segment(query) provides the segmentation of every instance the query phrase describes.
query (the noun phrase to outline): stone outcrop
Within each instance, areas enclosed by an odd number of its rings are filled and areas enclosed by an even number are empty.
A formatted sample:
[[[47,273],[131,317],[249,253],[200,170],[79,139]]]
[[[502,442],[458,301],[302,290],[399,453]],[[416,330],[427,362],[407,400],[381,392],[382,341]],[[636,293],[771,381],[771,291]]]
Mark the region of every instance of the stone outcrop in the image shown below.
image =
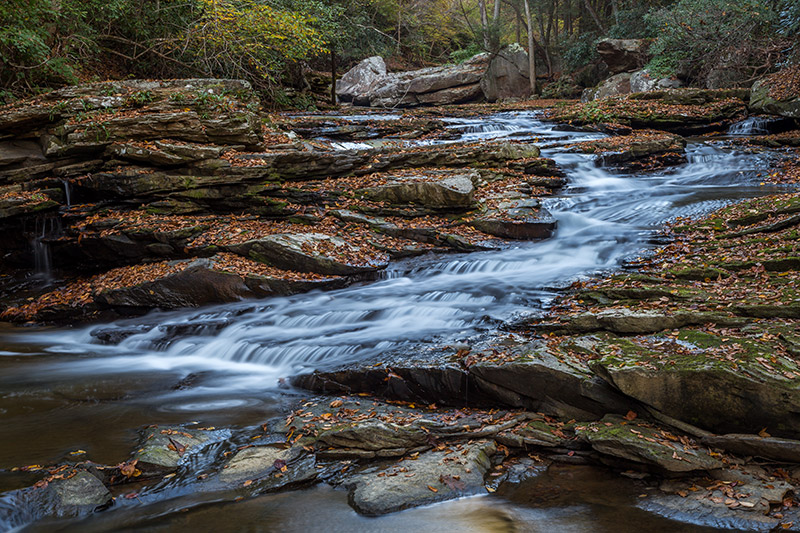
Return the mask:
[[[453,143],[407,148],[391,144],[390,138],[449,135],[441,121],[398,118],[383,125],[386,145],[346,147],[335,141],[314,141],[331,129],[327,119],[301,118],[299,134],[263,129],[255,112],[257,102],[245,81],[184,80],[180,81],[105,83],[62,90],[1,110],[0,130],[16,139],[0,143],[0,244],[4,248],[3,269],[30,268],[34,263],[32,241],[48,263],[71,275],[37,299],[13,302],[2,316],[13,320],[58,320],[140,313],[154,308],[171,309],[340,286],[372,277],[392,259],[434,251],[467,251],[496,248],[502,239],[537,239],[551,236],[556,224],[539,207],[538,198],[562,185],[552,161],[541,158],[538,147],[527,142]],[[434,69],[407,80],[418,94],[439,92],[452,83],[478,86],[485,67],[471,61],[449,72]],[[369,128],[339,119],[332,132],[342,139],[364,138]]]
[[[486,100],[490,102],[511,98],[525,98],[530,95],[529,64],[527,52],[520,46],[515,43],[503,48],[492,58],[480,83],[483,94]]]
[[[386,108],[411,107],[421,105],[438,105],[453,104],[474,101],[483,97],[480,83],[489,63],[489,54],[480,54],[462,64],[427,68],[419,70],[399,73],[381,73],[382,59],[373,57],[366,59],[343,76],[344,83],[337,84],[337,95],[344,101],[351,101],[355,104]]]
[[[597,52],[612,74],[616,74],[634,71],[642,68],[648,60],[648,50],[652,41],[644,39],[603,39],[597,43]]]
[[[493,102],[510,98],[524,98],[530,95],[530,83],[528,79],[528,53],[518,45],[514,44],[505,47],[492,56],[486,53],[477,55],[462,64],[447,65],[397,73],[387,73],[383,59],[377,56],[364,59],[344,75],[337,83],[336,89],[339,99],[344,102],[351,102],[355,105],[385,108],[397,108],[421,106],[435,106],[480,101]]]
[[[671,78],[654,78],[646,68],[632,72],[621,72],[610,77],[596,87],[584,89],[580,100],[584,102],[627,94],[680,88],[684,86],[680,80]]]

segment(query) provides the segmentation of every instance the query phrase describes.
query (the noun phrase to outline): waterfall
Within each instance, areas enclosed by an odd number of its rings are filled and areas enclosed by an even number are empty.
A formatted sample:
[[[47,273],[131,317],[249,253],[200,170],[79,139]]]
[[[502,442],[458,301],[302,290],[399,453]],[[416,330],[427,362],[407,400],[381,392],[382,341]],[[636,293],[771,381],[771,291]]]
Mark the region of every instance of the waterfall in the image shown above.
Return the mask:
[[[64,178],[60,178],[59,180],[64,187],[66,205],[68,209],[71,208],[71,195],[72,189],[71,184],[68,179]]]
[[[34,266],[33,275],[47,285],[53,282],[52,267],[52,256],[48,240],[54,239],[59,237],[63,234],[63,230],[60,218],[53,216],[43,216],[36,219],[34,231],[30,236],[30,241],[34,262]]]
[[[749,135],[761,135],[770,133],[768,127],[771,121],[770,118],[753,116],[729,126],[728,135],[740,135],[744,136]]]

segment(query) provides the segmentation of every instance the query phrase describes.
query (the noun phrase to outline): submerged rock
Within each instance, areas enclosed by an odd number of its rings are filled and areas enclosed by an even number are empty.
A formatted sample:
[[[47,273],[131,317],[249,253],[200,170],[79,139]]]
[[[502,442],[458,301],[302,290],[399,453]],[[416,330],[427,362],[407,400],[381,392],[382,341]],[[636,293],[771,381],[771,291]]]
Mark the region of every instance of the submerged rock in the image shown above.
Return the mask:
[[[207,430],[196,430],[175,426],[177,427],[155,427],[146,431],[143,435],[140,446],[133,455],[135,466],[139,468],[144,475],[149,475],[172,471],[176,470],[182,458],[188,452],[194,452],[213,439],[219,438],[220,434]]]
[[[66,515],[79,514],[83,512],[90,512],[96,508],[109,504],[113,499],[109,489],[96,477],[87,471],[82,471],[67,479],[62,479],[51,482],[46,489],[56,496],[58,509],[56,513],[61,516]]]

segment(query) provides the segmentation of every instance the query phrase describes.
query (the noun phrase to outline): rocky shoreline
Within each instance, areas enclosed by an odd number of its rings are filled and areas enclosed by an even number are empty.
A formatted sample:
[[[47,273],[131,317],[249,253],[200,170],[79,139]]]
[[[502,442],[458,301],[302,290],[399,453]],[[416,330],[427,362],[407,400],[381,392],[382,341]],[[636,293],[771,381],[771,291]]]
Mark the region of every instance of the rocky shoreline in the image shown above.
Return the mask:
[[[679,220],[668,229],[669,243],[607,278],[573,284],[544,318],[518,323],[473,345],[443,346],[292,377],[292,384],[318,394],[256,428],[226,429],[167,426],[146,428],[128,460],[113,466],[83,461],[17,468],[35,484],[4,495],[32,519],[77,516],[140,499],[159,501],[191,482],[192,490],[226,501],[323,482],[347,490],[350,505],[361,514],[377,515],[466,495],[495,492],[550,465],[602,465],[642,490],[641,509],[700,524],[763,531],[800,528],[800,442],[798,246],[799,194],[792,192],[729,206],[698,220]],[[290,116],[262,125],[247,96],[214,79],[72,89],[0,114],[0,225],[4,247],[4,320],[62,322],[292,293],[371,279],[394,259],[426,253],[493,249],[520,239],[545,239],[556,227],[538,201],[563,185],[563,173],[530,142],[430,145],[407,150],[384,139],[447,139],[449,133],[439,120],[414,113],[367,126],[328,117],[304,118],[289,135]],[[598,104],[564,103],[544,110],[551,119],[615,134],[610,138],[573,144],[568,150],[597,154],[599,164],[639,172],[685,162],[685,133],[721,131],[748,112],[742,95],[686,89]],[[41,235],[54,265],[72,265],[45,294],[22,292],[12,267],[32,263],[30,240],[38,238],[37,216],[62,219],[59,230]],[[334,142],[368,142],[374,127],[383,141],[374,149],[339,150],[313,139],[321,133]],[[742,144],[793,147],[794,131],[739,140]],[[789,157],[784,168],[770,170],[764,181],[797,183],[797,166]],[[524,108],[526,103],[498,104],[492,110]]]

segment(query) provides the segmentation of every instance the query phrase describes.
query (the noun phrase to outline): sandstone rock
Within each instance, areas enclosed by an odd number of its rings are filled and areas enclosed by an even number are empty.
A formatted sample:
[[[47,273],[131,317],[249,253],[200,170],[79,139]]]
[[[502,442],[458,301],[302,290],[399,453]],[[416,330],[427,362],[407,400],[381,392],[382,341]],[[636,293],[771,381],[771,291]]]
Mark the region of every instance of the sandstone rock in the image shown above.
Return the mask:
[[[602,421],[589,424],[583,429],[578,430],[578,434],[588,440],[594,450],[600,453],[626,460],[651,466],[669,472],[708,471],[723,467],[725,463],[709,455],[705,450],[692,448],[676,440],[667,439],[658,429],[646,425],[629,422],[620,417],[606,416]]]
[[[507,98],[524,98],[530,95],[530,90],[528,54],[517,42],[502,48],[497,54],[493,56],[485,73],[481,80],[480,85],[486,100],[492,102]]]
[[[57,480],[49,484],[47,490],[56,496],[58,508],[57,515],[74,514],[78,510],[90,511],[97,507],[109,504],[113,499],[111,493],[98,478],[86,471],[82,471],[67,479]]]
[[[643,69],[633,73],[630,79],[630,87],[632,93],[652,91],[652,90],[671,89],[683,87],[684,85],[680,80],[669,78],[659,78],[653,77],[647,69]]]
[[[471,207],[474,199],[474,188],[473,183],[477,178],[477,173],[473,171],[465,173],[432,172],[424,175],[393,179],[384,185],[361,190],[356,192],[372,200],[387,202],[391,204],[419,204],[431,208],[447,210],[463,210]]]
[[[263,238],[227,247],[230,251],[249,258],[278,268],[303,272],[312,272],[328,275],[349,275],[370,272],[385,268],[388,264],[388,256],[370,251],[364,251],[359,247],[337,237],[319,233],[300,233],[270,235]]]
[[[207,304],[237,301],[251,294],[241,277],[235,274],[213,270],[211,261],[207,259],[198,259],[191,261],[186,261],[187,265],[184,269],[156,280],[142,283],[134,286],[111,289],[99,293],[95,298],[97,302],[103,305],[116,308],[152,308],[173,309],[183,307],[195,307]]]
[[[729,434],[725,435],[710,435],[702,439],[702,443],[710,447],[722,449],[741,456],[755,456],[785,462],[800,463],[800,441],[773,437],[764,437],[753,434]]]
[[[597,51],[601,58],[606,64],[612,74],[616,74],[640,69],[646,62],[651,41],[644,39],[604,39],[597,43]]]
[[[586,333],[596,331],[606,331],[622,334],[635,334],[652,333],[686,326],[713,323],[732,326],[746,323],[744,319],[711,312],[703,312],[681,311],[669,314],[661,311],[653,311],[649,310],[637,311],[625,308],[612,308],[593,313],[585,313],[571,317],[560,323],[543,323],[533,326],[538,330],[565,333]]]
[[[297,446],[289,448],[274,446],[255,446],[238,451],[220,473],[219,478],[221,482],[237,487],[243,487],[246,482],[249,491],[263,492],[280,489],[292,485],[313,481],[317,475],[316,462],[313,455],[305,453],[302,447]]]
[[[350,489],[349,502],[358,513],[372,516],[467,495],[485,492],[483,484],[484,475],[492,466],[491,456],[495,453],[496,447],[492,441],[478,441],[471,444],[462,445],[465,453],[457,453],[450,455],[445,451],[432,451],[421,454],[416,460],[366,470],[344,481],[344,485]]]
[[[632,74],[623,72],[615,75],[602,82],[598,87],[584,91],[581,101],[588,101],[607,98],[613,96],[628,94],[631,92],[631,82]]]
[[[221,432],[188,429],[181,427],[155,427],[146,431],[143,435],[139,449],[134,454],[133,459],[137,460],[136,466],[146,475],[175,470],[185,453],[198,449],[211,440],[220,437]]]
[[[741,359],[734,365],[727,361],[705,356],[702,347],[683,355],[671,354],[667,360],[655,347],[652,351],[642,347],[628,346],[623,339],[612,341],[626,347],[616,355],[609,355],[591,364],[593,370],[626,395],[648,405],[669,416],[701,428],[719,433],[757,433],[766,427],[768,432],[778,437],[793,438],[800,429],[800,388],[794,380],[781,373],[781,368],[795,368],[788,359],[770,363],[771,371],[757,360],[755,354]]]
[[[369,100],[368,95],[375,85],[381,81],[387,74],[386,67],[383,59],[379,56],[374,56],[363,60],[337,80],[336,85],[336,93],[339,99],[344,102],[352,102],[358,105],[369,105]]]
[[[538,199],[505,199],[498,202],[483,215],[470,222],[471,226],[485,233],[506,239],[525,240],[545,239],[551,237],[556,230],[557,222],[547,210],[541,208]]]
[[[460,65],[448,65],[394,74],[385,74],[385,68],[377,58],[369,58],[343,76],[343,82],[337,85],[338,94],[345,99],[349,98],[357,104],[388,108],[422,105],[441,105],[465,102],[481,97],[480,82],[489,60],[488,54],[481,54]]]

